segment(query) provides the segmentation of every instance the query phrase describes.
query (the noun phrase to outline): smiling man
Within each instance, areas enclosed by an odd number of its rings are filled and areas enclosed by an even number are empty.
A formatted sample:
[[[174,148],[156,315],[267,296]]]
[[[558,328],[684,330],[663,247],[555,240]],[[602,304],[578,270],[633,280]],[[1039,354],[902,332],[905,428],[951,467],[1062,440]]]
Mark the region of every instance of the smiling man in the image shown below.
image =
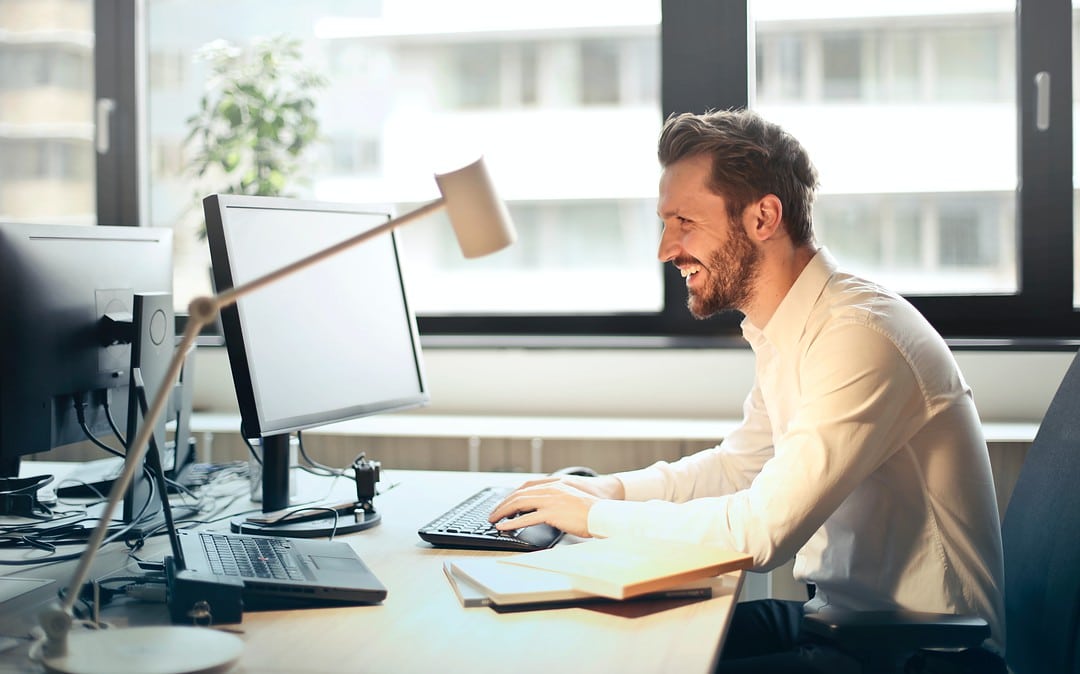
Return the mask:
[[[756,570],[769,570],[795,557],[794,576],[815,590],[809,603],[769,600],[738,603],[717,672],[858,672],[851,662],[799,633],[802,613],[832,606],[860,609],[901,609],[980,615],[991,624],[992,636],[983,649],[951,656],[953,671],[1003,672],[996,654],[1004,643],[1001,588],[1003,571],[999,522],[987,448],[972,396],[945,342],[905,299],[871,282],[842,271],[836,259],[815,242],[811,215],[818,175],[802,145],[780,127],[747,110],[671,116],[661,132],[658,212],[664,223],[658,258],[677,266],[686,280],[689,311],[700,319],[731,309],[743,313],[742,333],[755,354],[755,381],[745,401],[741,425],[718,445],[672,463],[660,462],[641,470],[591,478],[571,476],[526,482],[492,512],[491,521],[522,513],[497,525],[505,530],[545,522],[580,536],[640,535],[708,543],[752,554]]]

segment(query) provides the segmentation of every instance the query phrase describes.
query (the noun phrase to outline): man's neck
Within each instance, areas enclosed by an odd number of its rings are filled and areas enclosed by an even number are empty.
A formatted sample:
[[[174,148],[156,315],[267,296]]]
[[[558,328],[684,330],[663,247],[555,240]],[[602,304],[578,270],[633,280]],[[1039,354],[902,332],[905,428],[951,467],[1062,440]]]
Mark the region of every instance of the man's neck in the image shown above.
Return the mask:
[[[760,272],[756,281],[755,290],[749,306],[742,310],[752,324],[761,328],[765,327],[804,269],[818,252],[818,247],[812,243],[803,246],[795,247],[788,246],[768,248],[764,251]]]

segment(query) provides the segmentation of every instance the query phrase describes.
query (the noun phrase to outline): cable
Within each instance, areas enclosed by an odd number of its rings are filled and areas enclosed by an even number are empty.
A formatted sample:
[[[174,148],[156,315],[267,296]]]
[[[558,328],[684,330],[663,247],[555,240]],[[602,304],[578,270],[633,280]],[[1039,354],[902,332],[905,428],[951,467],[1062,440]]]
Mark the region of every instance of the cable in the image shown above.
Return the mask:
[[[77,418],[78,423],[89,441],[105,451],[117,456],[123,457],[125,454],[107,445],[102,442],[92,433],[87,424],[85,418],[86,396],[85,392],[80,392],[72,395],[73,405]]]
[[[326,476],[334,476],[342,474],[344,472],[313,460],[307,453],[305,447],[301,431],[296,432],[300,454],[305,461],[313,468],[323,471]],[[321,474],[314,471],[308,471],[317,474]]]
[[[306,451],[303,440],[302,432],[298,431],[297,434],[299,450],[302,457],[310,466],[298,466],[301,470],[316,475],[328,477],[344,477],[355,481],[355,476],[348,473],[349,468],[338,469],[316,461],[310,457]],[[364,452],[361,452],[354,461],[364,456]]]
[[[259,528],[271,529],[277,525],[286,523],[296,518],[297,515],[304,512],[319,512],[319,511],[332,513],[333,517],[333,523],[327,540],[333,540],[335,534],[338,526],[340,516],[337,509],[325,507],[313,506],[311,507],[302,507],[293,509],[275,519],[262,522],[248,522],[247,525]]]
[[[119,429],[112,414],[110,402],[111,396],[111,389],[105,389],[105,395],[104,408],[107,421],[114,434],[122,446],[127,447],[127,442],[124,436]]]
[[[247,447],[252,457],[260,466],[263,465],[262,457],[247,437],[244,432],[243,426],[241,424],[240,436],[244,443]]]
[[[0,559],[0,566],[26,566],[78,559],[85,553],[85,549],[79,551],[56,556],[50,555],[32,559],[6,560]],[[121,529],[108,536],[102,541],[101,548],[108,544],[116,541],[127,535],[134,527],[138,522],[134,520]]]

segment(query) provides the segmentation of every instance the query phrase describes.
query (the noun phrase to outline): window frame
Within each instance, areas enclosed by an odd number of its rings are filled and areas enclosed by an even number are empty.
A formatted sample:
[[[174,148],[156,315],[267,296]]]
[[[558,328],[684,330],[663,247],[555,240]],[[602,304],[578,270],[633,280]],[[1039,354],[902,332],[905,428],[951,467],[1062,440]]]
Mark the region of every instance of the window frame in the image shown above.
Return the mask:
[[[144,118],[138,96],[142,57],[139,53],[142,43],[141,1],[120,2],[93,0],[95,42],[94,61],[94,89],[96,138],[96,191],[98,224],[136,226],[149,220],[141,199],[148,191],[141,173],[143,154],[141,150],[146,142]],[[99,143],[108,140],[104,147]]]
[[[908,298],[954,347],[1048,349],[1073,348],[1080,343],[1080,314],[1073,308],[1072,9],[1070,0],[1016,0],[1018,143],[1017,235],[1019,290],[1016,294],[916,296]],[[684,283],[675,268],[664,265],[664,307],[660,312],[593,315],[486,315],[418,316],[425,346],[488,347],[498,346],[635,348],[678,345],[683,347],[745,345],[739,336],[740,314],[728,313],[701,322],[687,312]],[[661,0],[660,57],[662,113],[747,107],[754,75],[751,0]],[[117,103],[109,121],[110,152],[98,155],[98,216],[101,223],[134,225],[148,220],[139,198],[147,193],[139,168],[146,137],[139,99],[142,38],[142,2],[95,2],[95,98],[111,98]],[[1050,128],[1040,132],[1035,125],[1035,74],[1051,73]]]

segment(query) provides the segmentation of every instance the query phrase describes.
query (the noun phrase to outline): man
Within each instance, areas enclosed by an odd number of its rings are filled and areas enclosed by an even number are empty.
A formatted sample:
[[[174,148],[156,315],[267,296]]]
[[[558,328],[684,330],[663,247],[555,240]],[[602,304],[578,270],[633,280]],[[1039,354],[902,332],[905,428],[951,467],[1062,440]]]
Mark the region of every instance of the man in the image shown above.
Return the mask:
[[[659,214],[664,224],[658,258],[675,265],[686,279],[689,310],[700,319],[729,309],[743,312],[742,330],[755,355],[755,382],[745,402],[743,423],[719,445],[675,462],[608,476],[551,478],[525,483],[492,512],[491,521],[522,513],[497,525],[506,530],[546,522],[578,536],[643,535],[709,543],[752,554],[755,570],[769,570],[795,556],[794,576],[816,590],[809,603],[772,601],[738,604],[718,671],[816,671],[808,664],[831,655],[809,645],[799,632],[801,614],[831,605],[857,609],[904,609],[981,615],[992,625],[991,651],[1003,647],[1002,554],[998,515],[986,444],[970,391],[944,341],[906,300],[878,286],[841,271],[835,259],[814,241],[811,213],[818,175],[801,144],[781,128],[746,110],[669,117],[660,136]],[[835,661],[819,666],[838,672],[842,666]]]

